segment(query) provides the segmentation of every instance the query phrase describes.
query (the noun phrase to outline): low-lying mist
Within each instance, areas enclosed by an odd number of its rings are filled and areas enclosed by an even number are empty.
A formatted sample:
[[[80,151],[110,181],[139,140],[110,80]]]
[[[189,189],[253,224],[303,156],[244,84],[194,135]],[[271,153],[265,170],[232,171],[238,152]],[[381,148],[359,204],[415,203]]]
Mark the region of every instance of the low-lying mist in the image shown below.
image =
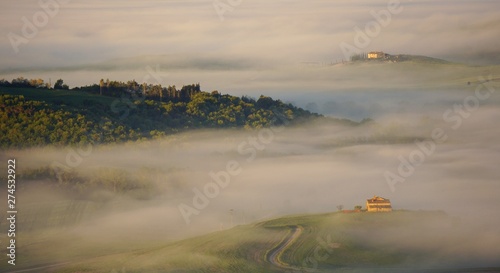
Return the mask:
[[[365,206],[366,199],[378,195],[390,199],[394,209],[442,211],[457,220],[458,225],[453,227],[453,235],[437,238],[426,250],[438,245],[446,257],[463,257],[472,251],[470,262],[491,261],[500,254],[500,236],[494,232],[500,221],[497,215],[500,208],[500,172],[495,164],[500,160],[499,128],[495,125],[500,115],[494,87],[475,93],[473,88],[454,93],[447,91],[432,103],[424,103],[420,100],[408,101],[408,111],[384,114],[374,121],[355,126],[333,121],[316,121],[301,125],[253,130],[234,129],[220,130],[201,130],[175,134],[156,140],[108,145],[97,145],[80,148],[57,148],[49,147],[4,151],[0,156],[3,163],[9,158],[16,158],[18,179],[17,196],[19,237],[43,239],[31,234],[57,234],[56,238],[69,238],[78,253],[97,248],[104,254],[136,249],[151,244],[161,245],[170,241],[290,214],[334,212],[341,206],[346,210],[358,205]],[[388,243],[399,237],[403,247],[413,247],[420,242],[409,240],[411,229],[395,237],[387,238]],[[465,237],[471,248],[455,248]],[[380,234],[380,238],[392,235]],[[59,256],[62,261],[68,256]]]
[[[98,187],[92,188],[92,193],[78,198],[100,203],[99,215],[103,217],[96,225],[113,234],[120,226],[128,235],[147,227],[148,232],[165,232],[165,238],[184,236],[190,233],[200,233],[230,227],[232,218],[233,224],[242,224],[286,214],[326,212],[336,210],[337,204],[349,208],[364,204],[366,199],[378,194],[391,199],[395,209],[428,210],[442,210],[451,214],[488,223],[493,221],[500,204],[496,197],[500,191],[498,182],[499,172],[494,164],[500,157],[499,129],[493,126],[500,116],[499,108],[483,106],[465,119],[455,131],[452,127],[453,123],[426,117],[417,122],[406,122],[400,117],[354,127],[328,123],[314,123],[299,127],[253,130],[200,131],[178,134],[155,141],[88,147],[79,157],[77,149],[36,148],[20,151],[7,151],[2,158],[16,158],[21,178],[23,172],[50,166],[64,165],[67,169],[88,180],[92,177]],[[58,198],[65,199],[64,191],[43,190],[55,182],[33,181],[20,181],[20,203],[56,202]],[[435,150],[415,164],[413,173],[406,178],[397,173],[402,157],[408,160],[412,152],[422,150],[414,141],[434,142]],[[119,190],[102,181],[120,181],[120,177],[147,184],[148,193],[141,195]],[[225,187],[209,188],[208,204],[201,209],[192,204],[197,191],[203,192],[205,186],[217,180],[228,180]],[[433,141],[432,135],[435,128],[441,128],[447,138],[442,144]],[[178,206],[182,204],[194,208],[187,224]],[[386,171],[393,173],[405,179],[390,183],[385,176]]]

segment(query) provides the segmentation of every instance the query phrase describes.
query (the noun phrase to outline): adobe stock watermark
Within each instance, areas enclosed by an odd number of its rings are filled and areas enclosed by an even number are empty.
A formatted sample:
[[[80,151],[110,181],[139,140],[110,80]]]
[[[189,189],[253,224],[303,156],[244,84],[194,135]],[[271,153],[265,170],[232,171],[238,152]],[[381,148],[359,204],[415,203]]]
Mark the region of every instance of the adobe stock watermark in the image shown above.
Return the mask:
[[[437,127],[432,130],[430,140],[415,143],[417,147],[406,156],[399,156],[398,159],[400,162],[397,169],[397,173],[385,170],[384,177],[391,191],[395,192],[397,183],[403,183],[414,174],[418,166],[422,165],[426,160],[430,156],[436,151],[436,145],[444,143],[448,138],[447,130]],[[466,97],[460,104],[455,104],[444,112],[442,117],[446,124],[448,124],[453,131],[457,130],[462,126],[464,119],[468,119],[474,112],[478,110],[482,102],[490,98],[492,94],[496,91],[494,87],[489,84],[493,79],[491,75],[486,80],[483,76],[478,78],[478,84],[475,89],[474,94]]]
[[[71,0],[39,0],[38,2],[39,10],[34,13],[30,18],[24,16],[20,19],[23,23],[20,33],[9,32],[7,36],[15,53],[17,54],[21,51],[19,50],[20,45],[29,43],[29,41],[37,36],[41,29],[45,27],[49,24],[50,20],[54,18],[60,12],[61,6],[68,4]]]
[[[240,6],[242,4],[243,0],[214,0],[213,3],[213,7],[218,16],[221,22],[225,20],[224,14],[228,12],[232,12],[234,11],[236,7]]]
[[[230,160],[225,164],[225,169],[217,172],[209,171],[210,182],[205,183],[202,189],[194,188],[192,190],[194,194],[191,204],[182,203],[177,206],[186,224],[191,224],[191,217],[199,215],[201,211],[208,207],[211,199],[213,199],[220,195],[221,191],[227,188],[231,183],[231,179],[243,172],[242,164],[236,160]],[[264,151],[267,145],[271,144],[274,140],[275,134],[283,131],[285,126],[289,123],[287,119],[276,113],[273,123],[280,119],[283,125],[277,127],[263,128],[259,130],[254,136],[249,136],[246,141],[243,141],[238,145],[237,150],[239,155],[246,158],[243,162],[251,163],[255,160],[259,151]]]
[[[50,167],[55,172],[57,179],[61,182],[63,173],[68,172],[80,166],[86,158],[90,156],[95,146],[99,144],[99,141],[94,141],[90,139],[90,142],[86,149],[78,148],[70,148],[66,155],[64,163],[53,161]],[[134,101],[144,101],[146,96],[139,96],[136,94],[132,93],[131,97],[125,96],[116,99],[111,103],[110,108],[113,114],[119,115],[118,120],[125,120],[130,114],[130,110],[137,108]],[[145,83],[154,78],[155,83],[160,84],[164,81],[159,65],[155,65],[157,66],[154,68],[150,66],[145,67],[146,73],[141,82]],[[99,122],[99,127],[107,126],[107,121],[103,119]]]
[[[296,268],[285,272],[289,273],[297,273],[312,272],[316,272],[319,266],[319,262],[325,261],[333,254],[334,250],[340,248],[341,244],[332,242],[330,234],[326,238],[326,240],[320,237],[317,237],[316,240],[318,244],[310,255],[302,260],[300,268]]]
[[[346,42],[339,43],[340,48],[346,60],[348,60],[352,55],[361,53],[361,51],[369,46],[372,41],[372,39],[378,36],[382,30],[383,27],[387,27],[392,21],[392,16],[400,13],[404,10],[399,0],[390,0],[387,5],[388,8],[377,11],[371,10],[370,13],[374,19],[366,23],[363,30],[360,27],[356,26],[354,28],[355,35],[353,41],[353,45]]]

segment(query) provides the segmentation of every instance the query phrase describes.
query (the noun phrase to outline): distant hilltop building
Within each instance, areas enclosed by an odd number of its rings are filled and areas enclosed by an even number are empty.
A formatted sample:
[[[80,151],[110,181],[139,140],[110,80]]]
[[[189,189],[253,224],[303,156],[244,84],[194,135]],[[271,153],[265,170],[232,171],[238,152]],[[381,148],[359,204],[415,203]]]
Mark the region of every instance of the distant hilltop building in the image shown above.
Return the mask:
[[[372,51],[367,54],[368,59],[380,59],[385,57],[386,55],[385,53],[381,51],[377,52],[376,51]]]
[[[389,199],[386,199],[382,197],[376,196],[372,197],[374,198],[368,199],[367,198],[366,207],[368,212],[390,212],[392,211],[392,207]]]

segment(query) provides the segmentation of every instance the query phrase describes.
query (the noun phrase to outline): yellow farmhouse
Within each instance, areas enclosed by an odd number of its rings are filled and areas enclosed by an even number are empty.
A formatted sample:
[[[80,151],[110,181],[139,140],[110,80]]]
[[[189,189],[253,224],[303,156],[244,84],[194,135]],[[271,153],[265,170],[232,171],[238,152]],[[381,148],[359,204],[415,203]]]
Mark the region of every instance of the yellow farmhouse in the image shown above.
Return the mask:
[[[367,198],[366,207],[368,212],[388,212],[392,211],[392,207],[389,199],[387,199],[377,196],[372,197],[374,198],[368,199]]]
[[[382,52],[369,52],[367,55],[368,59],[379,59],[384,57],[386,55]]]

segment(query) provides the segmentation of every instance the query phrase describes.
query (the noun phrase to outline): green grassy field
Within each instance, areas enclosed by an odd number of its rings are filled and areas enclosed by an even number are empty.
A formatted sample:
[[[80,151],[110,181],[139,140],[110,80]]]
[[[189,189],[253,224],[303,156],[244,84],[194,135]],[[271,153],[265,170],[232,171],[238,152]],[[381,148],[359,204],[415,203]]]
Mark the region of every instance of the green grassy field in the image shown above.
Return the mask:
[[[140,242],[140,238],[132,237],[128,240],[112,242],[95,238],[76,236],[68,228],[43,232],[39,231],[24,234],[19,244],[19,269],[39,268],[35,272],[222,272],[290,272],[290,270],[277,268],[266,261],[266,254],[278,244],[288,234],[291,226],[301,226],[303,231],[300,237],[288,248],[284,251],[280,260],[296,268],[295,272],[453,272],[454,268],[460,268],[455,257],[443,250],[445,244],[452,244],[460,241],[461,234],[455,232],[458,222],[442,212],[397,211],[390,213],[345,213],[339,212],[326,214],[290,216],[237,227],[175,242],[167,242],[160,239]],[[0,269],[5,270],[5,260],[2,256]],[[51,264],[59,265],[55,267],[41,268]]]
[[[61,229],[42,232],[19,233],[18,249],[17,270],[37,269],[32,272],[114,272],[171,272],[278,272],[264,261],[265,252],[273,247],[287,233],[287,229],[272,229],[248,225],[236,227],[230,230],[211,233],[206,235],[170,243],[160,237],[155,241],[148,240],[141,242],[139,237],[131,237],[126,240],[111,241],[106,238],[90,238],[82,237],[69,230]],[[5,257],[0,258],[0,272],[11,269]],[[51,265],[59,265],[55,267],[44,267]]]

